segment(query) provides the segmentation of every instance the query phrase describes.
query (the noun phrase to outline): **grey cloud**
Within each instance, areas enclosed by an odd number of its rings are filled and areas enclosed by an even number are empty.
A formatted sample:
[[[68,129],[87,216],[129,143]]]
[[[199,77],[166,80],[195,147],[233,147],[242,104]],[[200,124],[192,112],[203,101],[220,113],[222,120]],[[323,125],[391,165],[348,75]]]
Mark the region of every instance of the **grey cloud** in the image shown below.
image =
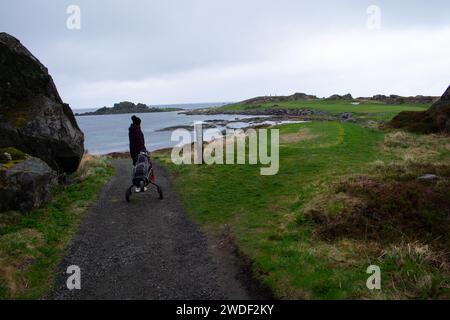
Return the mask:
[[[136,99],[149,99],[148,103],[218,100],[231,100],[248,97],[245,95],[273,93],[285,94],[300,90],[327,94],[329,89],[320,79],[329,79],[331,83],[340,83],[342,88],[333,85],[333,90],[338,89],[345,91],[360,90],[361,94],[368,91],[361,87],[361,81],[348,76],[346,84],[341,82],[342,71],[323,70],[321,64],[290,66],[299,63],[293,56],[287,62],[285,52],[295,52],[295,47],[326,35],[353,33],[365,33],[366,8],[375,1],[346,0],[342,1],[258,0],[239,1],[183,0],[138,1],[84,0],[63,1],[43,0],[2,0],[0,7],[0,29],[16,36],[49,68],[63,96],[74,107],[87,107],[108,104],[119,98]],[[450,1],[393,1],[381,0],[374,2],[382,8],[383,30],[386,34],[410,30],[428,30],[429,35],[449,27]],[[238,78],[216,78],[200,72],[202,78],[195,78],[196,70],[210,70],[219,74],[231,68],[239,68],[253,65],[272,65],[266,72],[256,76],[238,73]],[[82,30],[70,31],[65,26],[67,15],[65,11],[69,4],[78,4],[82,11]],[[437,92],[440,88],[417,85],[419,79],[404,79],[411,85],[394,87],[388,82],[376,82],[379,92],[398,89],[421,88],[421,93]],[[132,88],[108,95],[107,84],[115,91],[124,82],[134,82],[142,91]],[[172,84],[161,91],[155,84],[169,78]],[[102,95],[82,94],[87,90],[94,92],[100,88],[106,92]],[[393,65],[378,66],[390,73]],[[328,50],[326,42],[318,50]],[[305,71],[317,67],[318,73]],[[442,78],[432,83],[441,85]]]

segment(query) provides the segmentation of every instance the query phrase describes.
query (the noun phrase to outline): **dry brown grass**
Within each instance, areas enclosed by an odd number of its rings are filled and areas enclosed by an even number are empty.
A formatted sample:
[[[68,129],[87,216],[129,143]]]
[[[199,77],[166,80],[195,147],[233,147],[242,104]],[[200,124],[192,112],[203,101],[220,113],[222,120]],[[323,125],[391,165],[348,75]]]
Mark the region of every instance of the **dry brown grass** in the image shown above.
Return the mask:
[[[411,179],[397,180],[391,179],[385,180],[378,178],[366,176],[362,176],[342,181],[337,184],[333,192],[326,196],[318,196],[304,208],[305,217],[318,224],[317,235],[324,239],[329,240],[345,238],[364,240],[368,239],[382,243],[391,243],[401,238],[411,241],[419,240],[429,243],[437,248],[445,248],[450,242],[448,235],[450,231],[450,222],[448,218],[450,211],[450,180],[444,176],[438,182],[430,182],[418,181],[416,176]]]
[[[402,131],[395,131],[397,132],[392,132],[385,135],[385,140],[383,145],[383,149],[388,152],[391,152],[399,156],[400,160],[407,161],[427,161],[432,159],[439,155],[440,153],[450,151],[450,138],[446,135],[432,134],[434,135],[419,135]]]
[[[295,143],[303,141],[307,141],[315,139],[319,136],[318,135],[312,134],[308,128],[304,128],[299,130],[299,131],[295,133],[283,134],[280,137],[280,143],[284,144]]]
[[[385,283],[385,287],[390,289],[397,293],[397,296],[402,299],[406,298],[415,299],[425,297],[439,299],[449,299],[450,295],[449,291],[450,287],[449,276],[449,266],[444,257],[446,252],[433,250],[429,245],[419,242],[403,242],[393,245],[382,251],[378,259],[378,263],[385,263],[395,265],[397,269],[391,276],[391,281]],[[442,277],[436,276],[436,271],[443,275],[447,273],[447,277]],[[414,270],[410,269],[412,264],[414,265]]]
[[[450,271],[448,262],[445,260],[446,253],[442,251],[434,250],[427,244],[422,243],[418,241],[410,242],[395,244],[392,245],[388,248],[383,250],[380,255],[379,259],[394,258],[399,265],[404,265],[406,260],[414,261],[416,263],[420,265],[427,265],[435,267],[444,271]]]
[[[11,295],[14,296],[17,292],[22,290],[27,285],[25,281],[14,276],[21,270],[25,269],[39,254],[36,250],[44,241],[42,234],[33,229],[22,229],[22,230],[4,235],[0,237],[0,278],[5,281]]]
[[[105,157],[99,156],[94,156],[87,153],[86,152],[81,160],[79,167],[77,171],[77,175],[80,180],[83,180],[90,176],[95,175],[97,170],[99,170],[99,168],[104,168],[105,170],[108,166],[108,163]]]
[[[390,179],[398,180],[413,179],[426,174],[435,174],[439,176],[450,177],[450,168],[448,160],[448,156],[450,151],[450,137],[446,135],[435,134],[431,135],[419,135],[402,131],[397,131],[385,134],[385,140],[381,147],[383,151],[391,155],[394,155],[396,159],[391,161],[383,161],[379,160],[372,163],[375,175],[383,180]]]

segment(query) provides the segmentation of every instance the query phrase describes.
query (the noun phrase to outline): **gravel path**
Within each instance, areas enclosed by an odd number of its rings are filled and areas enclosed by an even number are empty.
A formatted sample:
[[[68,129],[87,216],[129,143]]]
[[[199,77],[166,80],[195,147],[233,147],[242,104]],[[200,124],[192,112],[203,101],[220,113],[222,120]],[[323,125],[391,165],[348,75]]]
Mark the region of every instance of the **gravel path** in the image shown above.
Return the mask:
[[[159,200],[156,190],[143,194],[133,195],[130,203],[126,203],[124,197],[126,188],[130,185],[131,164],[129,160],[113,160],[117,175],[101,190],[97,201],[89,209],[60,266],[55,289],[49,299],[236,299],[262,299],[267,297],[258,287],[251,283],[236,264],[236,257],[229,257],[201,233],[196,225],[186,217],[182,204],[170,185],[168,173],[156,163],[155,166],[158,183],[163,187],[165,199]],[[81,290],[70,291],[66,287],[67,274],[66,270],[69,265],[78,265],[81,269]]]

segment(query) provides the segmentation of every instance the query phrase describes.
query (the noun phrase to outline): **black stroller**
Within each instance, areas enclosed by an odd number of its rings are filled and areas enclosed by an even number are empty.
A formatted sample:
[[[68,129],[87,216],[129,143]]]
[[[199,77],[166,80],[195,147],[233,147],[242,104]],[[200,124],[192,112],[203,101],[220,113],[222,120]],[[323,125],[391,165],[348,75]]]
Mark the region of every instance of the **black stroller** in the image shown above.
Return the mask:
[[[141,152],[138,156],[136,164],[133,170],[132,184],[126,191],[126,201],[130,203],[130,198],[133,192],[133,188],[135,188],[136,193],[145,193],[148,189],[147,187],[150,185],[155,186],[159,195],[159,199],[163,200],[163,192],[161,187],[156,184],[153,166],[150,160],[149,155],[145,152]]]

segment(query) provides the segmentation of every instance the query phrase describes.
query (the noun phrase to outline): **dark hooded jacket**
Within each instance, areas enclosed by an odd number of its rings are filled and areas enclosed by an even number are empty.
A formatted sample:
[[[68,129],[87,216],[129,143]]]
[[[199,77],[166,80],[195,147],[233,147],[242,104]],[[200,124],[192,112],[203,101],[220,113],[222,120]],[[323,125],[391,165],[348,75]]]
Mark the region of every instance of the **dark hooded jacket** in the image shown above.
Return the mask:
[[[146,151],[144,134],[143,133],[139,124],[132,124],[129,129],[129,135],[130,151],[130,155],[134,162],[135,158],[136,159],[140,152]]]

